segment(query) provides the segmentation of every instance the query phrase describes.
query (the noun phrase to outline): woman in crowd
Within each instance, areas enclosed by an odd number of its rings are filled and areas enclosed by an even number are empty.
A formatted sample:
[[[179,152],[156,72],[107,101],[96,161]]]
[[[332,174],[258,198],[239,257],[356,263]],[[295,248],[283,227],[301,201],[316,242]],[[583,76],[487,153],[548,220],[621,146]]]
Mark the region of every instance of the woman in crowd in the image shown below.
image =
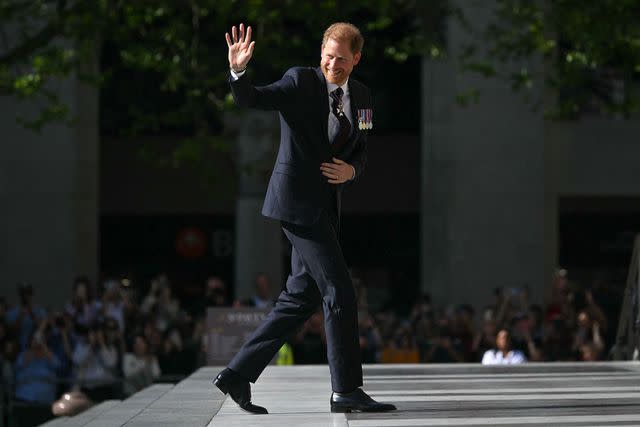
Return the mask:
[[[146,339],[143,335],[137,335],[134,339],[133,352],[124,354],[123,365],[124,382],[123,387],[125,395],[130,395],[152,384],[154,380],[159,377],[161,373],[156,356],[149,352],[149,346]]]

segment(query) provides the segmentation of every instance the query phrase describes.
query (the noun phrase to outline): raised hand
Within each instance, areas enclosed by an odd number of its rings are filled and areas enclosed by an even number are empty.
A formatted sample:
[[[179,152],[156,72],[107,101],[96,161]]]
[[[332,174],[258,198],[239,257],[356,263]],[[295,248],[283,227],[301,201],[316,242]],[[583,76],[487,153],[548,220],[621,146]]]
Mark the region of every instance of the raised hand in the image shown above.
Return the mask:
[[[239,35],[236,26],[232,26],[232,34],[225,33],[225,36],[229,50],[228,56],[230,67],[234,71],[239,72],[244,70],[252,56],[255,44],[255,41],[251,41],[252,30],[250,26],[248,26],[245,34],[245,29],[244,24],[241,23],[239,27]]]

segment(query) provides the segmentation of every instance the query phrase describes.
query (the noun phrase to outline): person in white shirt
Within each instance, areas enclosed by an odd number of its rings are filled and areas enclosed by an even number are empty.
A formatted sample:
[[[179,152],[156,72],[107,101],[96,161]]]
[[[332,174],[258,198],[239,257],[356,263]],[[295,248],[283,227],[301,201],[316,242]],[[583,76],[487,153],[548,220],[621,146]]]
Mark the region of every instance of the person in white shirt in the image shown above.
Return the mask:
[[[487,350],[484,354],[482,360],[482,365],[510,365],[526,363],[527,360],[524,354],[520,351],[511,348],[511,340],[509,332],[507,329],[503,329],[498,332],[496,339],[496,349]]]
[[[77,386],[81,387],[82,391],[88,395],[91,400],[98,402],[116,397],[115,387],[119,357],[117,348],[105,338],[103,329],[101,325],[94,325],[87,331],[83,328],[78,329],[82,331],[72,354],[72,358]]]
[[[149,346],[146,340],[142,335],[137,335],[135,339],[133,347],[133,353],[125,353],[123,360],[123,372],[125,379],[123,386],[123,390],[126,395],[130,395],[152,384],[154,379],[158,378],[161,374],[158,362],[156,356],[149,353]]]

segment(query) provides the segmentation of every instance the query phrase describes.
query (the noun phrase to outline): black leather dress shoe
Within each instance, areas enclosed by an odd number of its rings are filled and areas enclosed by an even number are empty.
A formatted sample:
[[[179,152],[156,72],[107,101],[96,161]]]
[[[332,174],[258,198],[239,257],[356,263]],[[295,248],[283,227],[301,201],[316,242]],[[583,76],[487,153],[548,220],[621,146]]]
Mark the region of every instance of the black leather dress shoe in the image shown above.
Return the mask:
[[[263,407],[255,405],[251,403],[251,393],[249,381],[244,378],[239,374],[226,367],[212,382],[225,394],[229,394],[234,401],[238,404],[240,408],[247,412],[255,414],[268,414],[267,410]]]
[[[333,392],[330,400],[331,408],[331,412],[347,413],[352,412],[385,412],[397,409],[395,405],[391,404],[377,402],[358,387],[356,390],[348,393],[339,393]]]

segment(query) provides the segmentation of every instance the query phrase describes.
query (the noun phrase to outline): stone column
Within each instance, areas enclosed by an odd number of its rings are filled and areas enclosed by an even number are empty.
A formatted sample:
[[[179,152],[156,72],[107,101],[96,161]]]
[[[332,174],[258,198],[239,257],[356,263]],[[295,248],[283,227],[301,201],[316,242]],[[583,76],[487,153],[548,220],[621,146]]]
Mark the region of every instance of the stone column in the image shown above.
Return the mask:
[[[282,233],[279,222],[263,217],[261,211],[268,182],[277,150],[279,139],[278,114],[268,112],[250,111],[240,115],[228,116],[226,122],[233,129],[237,129],[236,145],[238,164],[238,189],[236,206],[235,239],[235,298],[246,298],[253,295],[255,287],[254,280],[256,275],[261,272],[266,273],[270,281],[274,295],[281,289],[283,276],[282,255]]]
[[[540,301],[545,284],[544,272],[544,123],[542,114],[533,112],[520,95],[513,92],[508,82],[498,79],[487,79],[471,74],[459,74],[455,58],[469,35],[452,21],[446,36],[450,60],[423,62],[423,139],[422,241],[422,289],[431,293],[437,305],[471,303],[479,308],[491,301],[493,288],[500,286],[505,288],[530,286],[533,301]],[[465,2],[460,4],[473,27],[482,28],[489,19],[493,2]],[[456,94],[465,93],[471,89],[479,89],[479,101],[464,107],[455,102]],[[509,64],[515,67],[538,67],[542,64],[535,61],[525,64]]]
[[[58,310],[70,296],[72,280],[78,274],[86,274],[95,280],[98,275],[97,256],[98,238],[97,222],[98,176],[98,91],[81,83],[73,77],[60,81],[52,82],[48,88],[55,91],[68,106],[77,123],[74,127],[59,123],[46,125],[40,133],[27,130],[15,121],[18,116],[34,118],[40,106],[33,102],[21,101],[11,97],[0,97],[0,128],[2,132],[2,152],[0,158],[0,294],[8,297],[13,302],[17,301],[15,285],[19,280],[33,283],[36,303]]]

